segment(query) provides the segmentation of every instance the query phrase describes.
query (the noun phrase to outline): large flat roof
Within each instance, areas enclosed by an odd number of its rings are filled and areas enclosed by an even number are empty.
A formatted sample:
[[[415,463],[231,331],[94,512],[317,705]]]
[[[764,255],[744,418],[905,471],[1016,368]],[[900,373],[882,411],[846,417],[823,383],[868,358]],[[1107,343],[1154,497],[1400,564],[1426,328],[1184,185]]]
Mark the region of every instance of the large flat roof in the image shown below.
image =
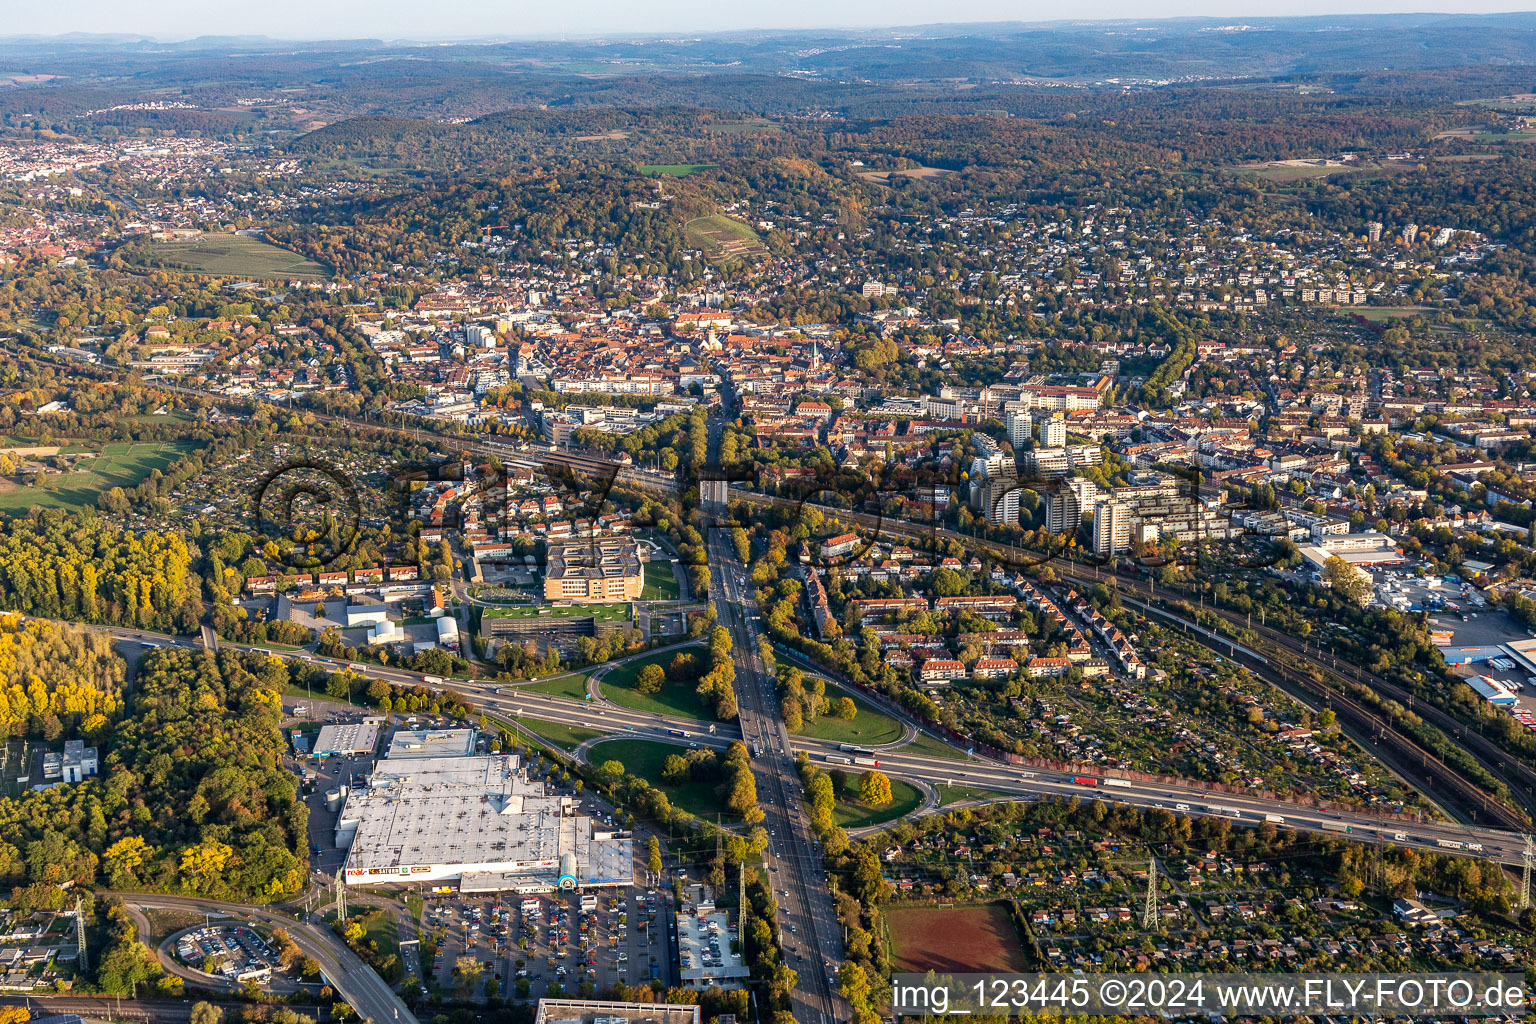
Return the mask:
[[[534,1024],[590,1024],[598,1018],[623,1021],[627,1024],[698,1024],[701,1020],[701,1009],[698,1005],[637,1003],[570,999],[556,999],[544,998],[539,1001]]]
[[[543,784],[527,778],[516,755],[495,755],[388,758],[379,762],[366,788],[351,791],[337,825],[339,845],[351,838],[346,865],[348,877],[412,875],[411,868],[436,868],[436,874],[457,869],[482,876],[503,874],[523,880],[547,875],[551,885],[558,879],[561,854],[574,854],[579,884],[612,884],[633,879],[632,839],[609,832],[594,833],[591,817],[561,813],[567,798],[546,794]],[[497,879],[481,876],[476,883],[485,889]]]
[[[448,756],[468,756],[473,755],[478,732],[472,728],[415,730],[397,729],[393,735],[386,757],[392,760],[415,759]]]
[[[328,724],[322,727],[313,747],[314,752],[319,756],[338,754],[363,754],[372,752],[377,742],[382,719],[367,719],[361,722],[334,724]]]

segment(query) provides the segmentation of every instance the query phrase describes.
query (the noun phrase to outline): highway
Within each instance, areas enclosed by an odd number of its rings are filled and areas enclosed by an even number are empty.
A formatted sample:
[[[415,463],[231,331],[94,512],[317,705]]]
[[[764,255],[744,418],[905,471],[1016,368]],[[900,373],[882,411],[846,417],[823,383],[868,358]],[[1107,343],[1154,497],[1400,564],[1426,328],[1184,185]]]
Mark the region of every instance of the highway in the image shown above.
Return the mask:
[[[847,1006],[833,988],[830,970],[843,962],[841,931],[823,860],[803,802],[790,737],[780,715],[775,679],[758,654],[755,599],[743,581],[746,572],[724,530],[708,530],[712,596],[720,623],[731,632],[740,733],[755,755],[753,763],[759,798],[769,835],[769,879],[777,899],[780,942],[789,966],[799,973],[791,1007],[799,1024],[831,1024],[848,1019]]]
[[[1423,701],[1413,702],[1409,694],[1391,682],[1347,663],[1341,671],[1335,658],[1331,666],[1319,651],[1281,631],[1253,624],[1224,609],[1209,606],[1207,610],[1255,634],[1291,661],[1284,673],[1287,684],[1333,706],[1344,730],[1354,741],[1382,756],[1398,774],[1424,790],[1431,800],[1475,821],[1491,820],[1517,829],[1530,826],[1498,803],[1475,782],[1426,751],[1394,723],[1345,693],[1346,672],[1382,697],[1413,707],[1417,715],[1452,741],[1492,775],[1502,781],[1528,817],[1536,817],[1536,768],[1523,762],[1440,709]],[[594,480],[609,479],[618,485],[670,494],[679,491],[679,480],[671,474],[621,465],[607,458],[536,443],[515,445],[499,442],[438,436],[437,441],[447,448],[501,458],[505,464],[545,470],[550,465],[579,468]],[[804,502],[810,506],[888,538],[933,537],[1004,555],[1017,549],[925,523],[910,522]],[[390,436],[419,438],[419,432],[348,417],[316,413],[317,421]],[[1031,564],[1049,566],[1064,578],[1080,585],[1091,585],[1090,568],[1065,559],[1031,555]],[[798,505],[801,501],[730,487],[729,499],[757,504]],[[1135,574],[1120,574],[1121,585],[1155,604],[1166,600]],[[158,382],[158,386],[228,403],[227,396]],[[1198,641],[1220,652],[1228,645],[1197,635]],[[1315,672],[1323,683],[1306,678]]]
[[[1135,783],[1089,786],[1073,783],[1071,774],[1032,770],[977,757],[942,758],[883,749],[877,752],[881,770],[894,777],[932,784],[948,783],[1024,796],[1100,795],[1139,806],[1176,810],[1183,804],[1193,816],[1218,813],[1211,808],[1221,807],[1239,811],[1239,816],[1221,815],[1240,825],[1258,825],[1267,813],[1284,817],[1286,825],[1340,833],[1347,824],[1350,838],[1366,842],[1399,842],[1397,834],[1408,835],[1407,845],[1440,849],[1438,842],[1480,845],[1465,852],[1515,865],[1522,864],[1523,838],[1518,832],[1446,822],[1404,822],[1371,813],[1323,810],[1283,800],[1265,800],[1213,792],[1199,782]],[[718,723],[712,736],[705,721],[631,711],[606,701],[582,701],[522,691],[514,684],[455,680],[449,685],[488,711],[510,719],[544,720],[667,743],[723,748],[742,734],[731,723]],[[792,754],[803,749],[816,761],[838,752],[836,743],[786,734],[778,718],[772,678],[759,679],[758,694],[767,696],[773,727],[757,726],[758,717],[745,709],[747,699],[761,699],[744,690],[748,673],[766,675],[757,658],[750,589],[734,582],[740,565],[732,558],[712,574],[712,596],[724,625],[732,630],[737,656],[738,703],[749,743],[759,743],[766,753],[787,747],[791,754],[783,756],[784,777],[798,790]],[[102,626],[125,646],[141,641],[200,650],[198,640]],[[352,664],[354,670],[401,685],[421,684],[421,675],[375,665]],[[289,659],[304,658],[323,668],[340,669],[344,663],[329,663],[303,652],[272,651],[221,642],[221,647],[260,651]],[[1103,783],[1103,774],[1086,768],[1081,775]],[[772,775],[759,791],[773,799]],[[710,531],[714,541],[730,546],[722,531]],[[776,727],[780,743],[779,749],[769,744]],[[773,807],[764,799],[765,814]]]

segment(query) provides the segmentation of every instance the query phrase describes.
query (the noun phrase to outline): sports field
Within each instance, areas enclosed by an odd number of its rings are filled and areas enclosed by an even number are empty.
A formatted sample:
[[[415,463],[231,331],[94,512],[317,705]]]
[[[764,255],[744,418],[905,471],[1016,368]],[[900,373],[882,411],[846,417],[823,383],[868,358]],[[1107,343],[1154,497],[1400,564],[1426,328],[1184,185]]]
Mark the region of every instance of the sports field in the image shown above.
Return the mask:
[[[155,469],[163,471],[175,461],[198,447],[194,441],[132,442],[112,443],[101,447],[96,458],[81,460],[71,471],[45,474],[36,485],[22,485],[11,479],[0,480],[0,513],[20,514],[35,506],[72,510],[95,505],[99,495],[115,486],[129,489],[138,485]],[[79,450],[67,445],[63,450]]]
[[[328,269],[296,253],[251,236],[215,233],[184,240],[151,243],[142,253],[146,265],[210,275],[262,279],[323,279],[329,275]]]
[[[951,971],[962,972],[1018,972],[1029,967],[1022,943],[1003,904],[986,904],[971,906],[941,907],[891,907],[884,912],[892,944],[893,970],[901,972]]]

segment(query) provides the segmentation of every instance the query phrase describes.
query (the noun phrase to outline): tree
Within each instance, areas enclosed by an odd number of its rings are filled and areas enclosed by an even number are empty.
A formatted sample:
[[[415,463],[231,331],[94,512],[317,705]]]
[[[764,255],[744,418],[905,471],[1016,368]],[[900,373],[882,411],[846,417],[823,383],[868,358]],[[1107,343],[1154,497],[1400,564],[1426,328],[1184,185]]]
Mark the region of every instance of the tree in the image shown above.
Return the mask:
[[[664,760],[661,767],[661,773],[662,781],[669,785],[679,785],[689,781],[691,774],[689,764],[685,758],[676,754],[669,754]]]
[[[883,807],[891,803],[893,798],[890,780],[884,773],[877,771],[871,771],[864,774],[860,783],[860,798],[865,804],[875,807]]]
[[[835,716],[841,720],[850,721],[854,720],[857,714],[857,706],[851,697],[845,696],[838,700],[835,706]]]
[[[221,1008],[204,1001],[199,1001],[192,1006],[190,1013],[190,1024],[221,1024],[224,1012]]]
[[[781,711],[787,730],[792,733],[797,733],[802,729],[804,724],[803,719],[802,706],[799,700],[787,696],[782,700]]]
[[[643,667],[637,675],[635,689],[638,693],[650,695],[660,692],[666,681],[666,672],[660,665],[651,664]]]
[[[1334,554],[1324,564],[1322,575],[1324,582],[1343,598],[1363,608],[1369,602],[1373,587],[1370,576],[1362,570]]]
[[[648,859],[647,868],[653,879],[660,876],[663,866],[658,836],[652,835],[648,842]]]

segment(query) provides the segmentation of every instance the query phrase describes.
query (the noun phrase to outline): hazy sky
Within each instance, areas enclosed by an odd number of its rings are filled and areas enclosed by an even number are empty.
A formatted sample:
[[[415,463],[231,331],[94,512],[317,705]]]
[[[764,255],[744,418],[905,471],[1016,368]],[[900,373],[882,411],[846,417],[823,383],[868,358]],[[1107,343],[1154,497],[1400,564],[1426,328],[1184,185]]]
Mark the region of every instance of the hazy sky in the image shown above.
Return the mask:
[[[1242,17],[1439,11],[1464,13],[1536,10],[1536,0],[1071,0],[953,0],[936,4],[928,0],[777,0],[773,3],[732,4],[713,0],[568,0],[564,2],[517,0],[263,0],[258,3],[199,0],[63,0],[54,4],[8,0],[0,27],[0,35],[73,32],[146,34],[166,39],[182,39],[205,34],[257,34],[291,39],[342,38],[424,39],[590,35],[610,33],[679,34],[755,28],[862,27],[973,21],[1036,21],[1069,18],[1150,18],[1188,16]]]

